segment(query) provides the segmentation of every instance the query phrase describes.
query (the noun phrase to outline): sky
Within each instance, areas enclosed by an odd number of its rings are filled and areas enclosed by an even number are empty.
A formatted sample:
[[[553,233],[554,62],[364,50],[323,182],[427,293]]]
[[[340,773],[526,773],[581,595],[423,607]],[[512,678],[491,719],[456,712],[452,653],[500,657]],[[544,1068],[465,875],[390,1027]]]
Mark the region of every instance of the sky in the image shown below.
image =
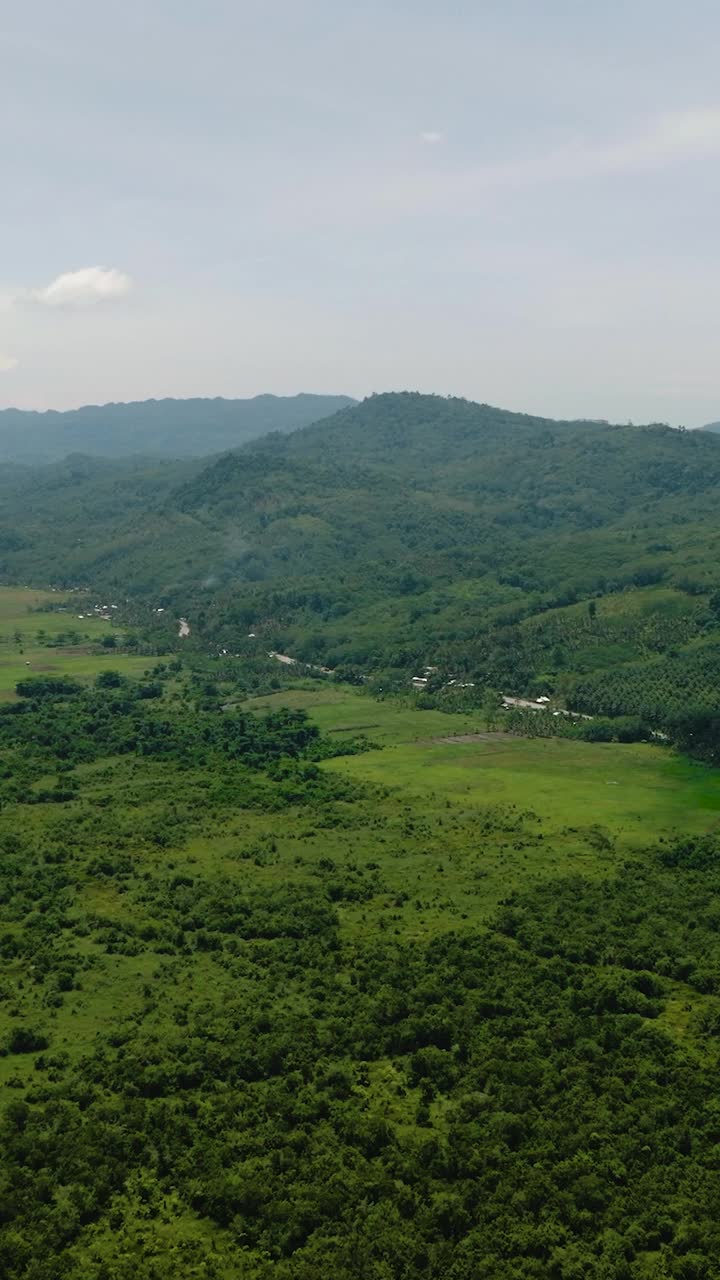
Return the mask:
[[[456,395],[549,416],[699,424],[720,418],[720,5],[699,0],[475,0],[363,0],[62,0],[26,0],[0,12],[0,405],[47,409],[163,396],[347,393],[410,389]]]

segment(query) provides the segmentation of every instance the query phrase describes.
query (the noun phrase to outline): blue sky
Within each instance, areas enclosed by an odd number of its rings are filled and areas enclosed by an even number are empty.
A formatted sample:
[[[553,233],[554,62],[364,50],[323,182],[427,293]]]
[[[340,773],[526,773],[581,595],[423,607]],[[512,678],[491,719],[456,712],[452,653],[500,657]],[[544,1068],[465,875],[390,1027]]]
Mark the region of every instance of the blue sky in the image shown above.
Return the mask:
[[[700,1],[509,0],[459,4],[396,0],[350,5],[345,0],[65,1],[27,0],[0,16],[0,76],[3,188],[0,204],[0,403],[43,408],[168,395],[238,395],[306,390],[356,394],[407,387],[455,394],[549,415],[698,423],[720,416],[720,237],[717,232],[720,185],[720,8]]]

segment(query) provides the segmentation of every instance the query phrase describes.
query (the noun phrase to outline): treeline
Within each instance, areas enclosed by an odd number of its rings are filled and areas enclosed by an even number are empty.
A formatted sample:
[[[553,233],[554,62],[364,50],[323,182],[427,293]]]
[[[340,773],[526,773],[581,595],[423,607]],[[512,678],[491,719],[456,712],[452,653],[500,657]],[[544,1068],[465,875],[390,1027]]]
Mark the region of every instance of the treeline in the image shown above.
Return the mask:
[[[168,682],[178,675],[180,663],[158,664],[154,676],[136,683],[110,670],[102,672],[90,689],[67,677],[37,677],[21,680],[16,687],[21,700],[0,707],[0,805],[62,803],[74,798],[80,785],[77,767],[110,757],[130,757],[192,769],[213,769],[218,783],[227,775],[260,770],[273,779],[273,786],[246,783],[243,796],[248,804],[254,794],[261,806],[271,808],[304,796],[327,795],[341,789],[340,782],[320,773],[315,761],[366,749],[363,738],[323,737],[304,711],[282,708],[262,716],[230,709],[224,713],[215,697],[190,704],[183,697],[163,696]],[[55,770],[56,778],[49,786],[47,777]]]
[[[578,709],[595,711],[605,715],[642,714],[662,725],[668,717],[689,708],[699,712],[713,710],[717,705],[717,692],[720,687],[720,642],[714,641],[679,651],[674,648],[667,656],[642,663],[626,664],[579,680],[573,684],[573,702]]]
[[[304,711],[281,708],[262,716],[237,711],[227,714],[196,711],[190,716],[185,706],[160,708],[147,706],[162,698],[163,686],[159,680],[133,682],[113,671],[103,671],[90,691],[69,677],[25,679],[16,686],[22,700],[0,708],[0,748],[22,748],[26,754],[72,765],[112,755],[132,754],[189,763],[207,763],[209,754],[240,760],[249,767],[262,768],[282,757],[316,759],[346,751],[348,744],[323,739]]]

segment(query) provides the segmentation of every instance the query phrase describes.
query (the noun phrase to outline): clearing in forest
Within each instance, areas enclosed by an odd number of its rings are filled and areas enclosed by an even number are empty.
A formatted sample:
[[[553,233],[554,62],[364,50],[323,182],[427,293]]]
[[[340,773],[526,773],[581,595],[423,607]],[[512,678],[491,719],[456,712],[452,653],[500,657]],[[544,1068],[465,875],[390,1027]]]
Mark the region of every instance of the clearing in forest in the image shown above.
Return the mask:
[[[103,670],[111,668],[129,675],[140,675],[149,665],[149,658],[101,646],[105,636],[114,635],[120,645],[123,631],[93,612],[87,593],[62,593],[15,587],[0,587],[0,701],[12,700],[17,682],[35,675],[61,676],[69,675],[80,680],[92,679]]]

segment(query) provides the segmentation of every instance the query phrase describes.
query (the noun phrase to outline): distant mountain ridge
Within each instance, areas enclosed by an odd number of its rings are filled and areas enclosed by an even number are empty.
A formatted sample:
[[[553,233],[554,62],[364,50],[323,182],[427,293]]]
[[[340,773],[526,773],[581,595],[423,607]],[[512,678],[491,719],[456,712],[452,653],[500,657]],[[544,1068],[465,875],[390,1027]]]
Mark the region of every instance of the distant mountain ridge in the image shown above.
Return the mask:
[[[287,398],[267,394],[248,399],[205,398],[152,400],[84,407],[68,411],[0,410],[0,462],[45,463],[58,461],[71,454],[80,453],[98,457],[119,458],[140,455],[182,458],[199,457],[237,448],[255,438],[273,432],[289,433],[356,403],[350,396],[301,394]]]
[[[701,430],[714,433],[720,433],[720,421],[716,421],[704,425]]]
[[[393,593],[395,577],[442,584],[445,592],[465,579],[501,575],[502,608],[514,594],[550,593],[571,580],[575,599],[634,583],[691,580],[699,594],[720,587],[714,565],[716,495],[720,480],[720,443],[708,432],[679,432],[667,426],[621,426],[555,421],[462,400],[406,392],[377,395],[299,430],[267,434],[231,451],[200,457],[100,459],[77,454],[45,467],[6,466],[0,473],[0,575],[15,580],[61,583],[100,582],[140,594],[147,590],[187,601],[207,580],[230,594],[267,591],[286,620],[296,613],[296,603],[283,604],[275,584],[316,592],[320,581],[327,599],[361,611],[361,591],[340,586],[349,573],[357,574],[372,599]]]

